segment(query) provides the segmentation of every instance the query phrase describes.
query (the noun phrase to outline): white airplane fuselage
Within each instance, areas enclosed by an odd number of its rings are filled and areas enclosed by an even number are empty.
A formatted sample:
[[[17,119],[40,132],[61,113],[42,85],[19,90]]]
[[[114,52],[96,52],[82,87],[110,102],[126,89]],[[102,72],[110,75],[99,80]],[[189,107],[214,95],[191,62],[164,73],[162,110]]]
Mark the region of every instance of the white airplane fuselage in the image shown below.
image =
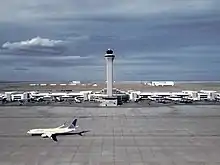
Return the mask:
[[[76,130],[76,128],[46,128],[44,129],[32,129],[27,132],[27,134],[34,135],[44,135],[44,133],[46,138],[46,134],[61,134],[70,133],[74,133]]]

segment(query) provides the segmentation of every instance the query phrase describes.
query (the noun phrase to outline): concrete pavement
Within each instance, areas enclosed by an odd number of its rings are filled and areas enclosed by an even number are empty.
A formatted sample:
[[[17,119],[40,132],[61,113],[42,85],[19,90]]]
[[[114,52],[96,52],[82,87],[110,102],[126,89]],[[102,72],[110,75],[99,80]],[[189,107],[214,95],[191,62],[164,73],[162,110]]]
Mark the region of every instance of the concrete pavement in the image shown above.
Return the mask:
[[[54,164],[83,165],[87,164],[96,165],[134,165],[165,165],[179,165],[220,164],[220,106],[192,106],[188,105],[186,106],[123,108],[94,108],[72,107],[51,107],[53,106],[27,107],[23,106],[19,107],[0,107],[0,164],[33,165],[31,164],[46,165]],[[28,129],[43,127],[55,127],[60,125],[67,121],[71,121],[74,117],[78,117],[80,129],[85,130],[91,130],[82,137],[76,135],[72,136],[58,136],[58,142],[56,143],[49,139],[44,139],[40,137],[26,135]]]

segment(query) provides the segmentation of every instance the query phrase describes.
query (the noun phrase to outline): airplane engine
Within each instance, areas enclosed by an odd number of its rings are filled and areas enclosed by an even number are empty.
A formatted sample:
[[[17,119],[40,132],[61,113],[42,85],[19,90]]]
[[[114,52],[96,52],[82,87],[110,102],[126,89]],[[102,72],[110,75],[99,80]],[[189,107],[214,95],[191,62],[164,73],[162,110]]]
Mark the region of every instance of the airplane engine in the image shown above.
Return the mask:
[[[48,136],[46,134],[42,134],[41,137],[43,138],[47,138]]]

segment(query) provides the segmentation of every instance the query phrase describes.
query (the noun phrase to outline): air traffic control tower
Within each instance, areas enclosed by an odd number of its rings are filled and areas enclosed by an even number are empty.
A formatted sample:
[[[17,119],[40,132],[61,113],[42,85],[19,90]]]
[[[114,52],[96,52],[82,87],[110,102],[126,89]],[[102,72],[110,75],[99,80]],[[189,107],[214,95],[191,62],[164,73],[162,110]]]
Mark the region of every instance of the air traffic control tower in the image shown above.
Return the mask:
[[[113,50],[109,49],[106,52],[105,56],[106,62],[106,68],[107,84],[107,93],[108,97],[112,97],[113,95],[113,63],[115,56]]]
[[[112,49],[108,49],[106,52],[105,56],[104,56],[106,60],[106,74],[107,82],[106,80],[107,86],[107,96],[103,98],[103,100],[101,104],[101,106],[116,106],[118,105],[118,101],[116,96],[113,95],[113,62],[115,57],[114,53]]]

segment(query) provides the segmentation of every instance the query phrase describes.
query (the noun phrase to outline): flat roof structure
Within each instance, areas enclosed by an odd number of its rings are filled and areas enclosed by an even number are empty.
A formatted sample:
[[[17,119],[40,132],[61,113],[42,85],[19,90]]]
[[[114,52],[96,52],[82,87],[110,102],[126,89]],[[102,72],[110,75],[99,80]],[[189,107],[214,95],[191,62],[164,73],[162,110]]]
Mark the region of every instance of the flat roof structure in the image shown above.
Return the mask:
[[[129,108],[96,108],[74,107],[60,107],[42,106],[28,107],[22,106],[20,107],[16,106],[0,107],[0,164],[29,164],[52,165],[56,164],[81,165],[87,164],[94,165],[141,165],[152,164],[157,165],[161,164],[174,165],[182,164],[186,165],[199,164],[219,164],[220,160],[219,154],[220,152],[220,110],[219,106],[193,106],[188,105],[184,106],[149,107]],[[66,121],[70,121],[77,116],[80,129],[91,130],[82,137],[77,135],[69,136],[58,136],[58,142],[36,136],[29,136],[25,134],[29,129],[40,128],[55,127],[61,125]]]

